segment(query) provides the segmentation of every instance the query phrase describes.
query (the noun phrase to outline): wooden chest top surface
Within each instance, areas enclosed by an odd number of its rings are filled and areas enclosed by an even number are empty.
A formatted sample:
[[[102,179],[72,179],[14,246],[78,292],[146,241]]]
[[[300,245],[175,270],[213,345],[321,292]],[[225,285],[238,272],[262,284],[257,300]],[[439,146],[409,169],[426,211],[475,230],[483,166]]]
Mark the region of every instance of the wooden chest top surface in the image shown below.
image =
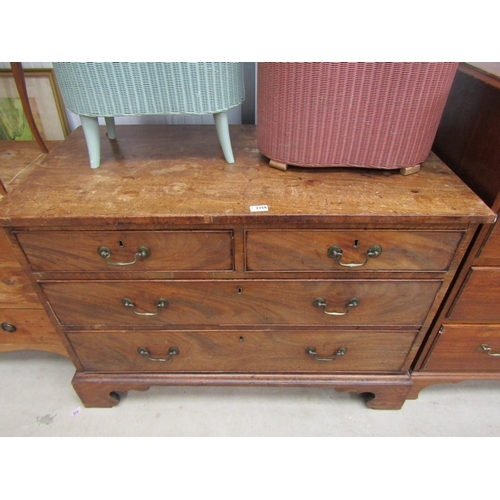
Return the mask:
[[[494,220],[494,213],[442,162],[432,153],[419,172],[409,176],[403,176],[397,171],[350,168],[315,169],[291,167],[285,172],[270,168],[267,159],[257,150],[256,125],[232,125],[230,131],[236,163],[228,164],[224,161],[214,127],[203,125],[167,126],[117,126],[117,141],[109,141],[101,129],[101,168],[90,170],[83,130],[79,128],[49,154],[39,159],[36,168],[7,195],[0,206],[0,225],[23,227],[128,224],[132,225],[234,223],[342,223],[407,224],[427,222],[444,223],[484,223]],[[268,205],[268,212],[251,213],[250,206]]]

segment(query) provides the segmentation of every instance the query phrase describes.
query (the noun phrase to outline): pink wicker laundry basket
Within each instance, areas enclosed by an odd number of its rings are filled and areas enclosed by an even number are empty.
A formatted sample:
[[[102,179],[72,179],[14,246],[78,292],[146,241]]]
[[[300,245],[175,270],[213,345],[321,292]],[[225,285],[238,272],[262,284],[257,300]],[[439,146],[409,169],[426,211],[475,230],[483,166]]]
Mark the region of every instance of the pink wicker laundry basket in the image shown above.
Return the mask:
[[[258,63],[258,149],[271,160],[270,164],[285,170],[287,165],[310,167],[350,166],[387,169],[402,169],[418,165],[429,155],[457,67],[459,63],[343,63]]]

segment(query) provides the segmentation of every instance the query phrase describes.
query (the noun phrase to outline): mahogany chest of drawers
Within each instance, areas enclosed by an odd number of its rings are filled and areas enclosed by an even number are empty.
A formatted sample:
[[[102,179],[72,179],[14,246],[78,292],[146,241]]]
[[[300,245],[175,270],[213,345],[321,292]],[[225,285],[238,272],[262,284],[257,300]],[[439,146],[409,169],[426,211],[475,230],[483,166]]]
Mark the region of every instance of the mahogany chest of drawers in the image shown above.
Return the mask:
[[[152,385],[242,385],[325,386],[366,395],[370,408],[400,409],[412,386],[409,370],[479,224],[493,221],[494,213],[433,154],[417,174],[405,177],[398,173],[357,169],[289,169],[286,173],[269,168],[256,147],[256,126],[244,125],[231,128],[236,163],[225,164],[209,126],[123,126],[116,141],[103,141],[102,166],[95,170],[88,169],[84,137],[78,128],[1,204],[1,222],[17,241],[77,369],[72,384],[86,406],[106,407],[117,404],[120,391],[145,390]]]
[[[500,380],[500,311],[498,305],[500,293],[500,225],[496,222],[480,228],[455,280],[429,333],[429,338],[416,361],[412,375],[414,386],[409,397],[416,398],[420,390],[431,384],[472,380]],[[500,74],[495,76],[467,64],[460,64],[435,142],[435,147],[452,168],[497,214],[500,210],[500,104]]]

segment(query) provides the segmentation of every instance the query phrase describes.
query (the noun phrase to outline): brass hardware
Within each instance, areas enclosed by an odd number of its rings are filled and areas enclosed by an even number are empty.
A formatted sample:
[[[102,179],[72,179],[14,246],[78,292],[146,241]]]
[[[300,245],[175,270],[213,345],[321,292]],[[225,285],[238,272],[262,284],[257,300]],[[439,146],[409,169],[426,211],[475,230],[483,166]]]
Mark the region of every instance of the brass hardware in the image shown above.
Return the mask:
[[[171,360],[173,356],[179,355],[180,352],[178,348],[174,347],[170,348],[168,351],[168,358],[152,358],[149,351],[145,348],[140,346],[137,350],[137,352],[142,356],[143,356],[147,357],[150,361],[159,362],[167,362]]]
[[[365,261],[361,263],[343,263],[341,260],[343,256],[343,250],[338,246],[331,246],[328,250],[328,257],[335,259],[338,259],[337,263],[343,267],[352,268],[357,267],[361,267],[367,264],[369,258],[375,258],[379,256],[382,252],[382,247],[379,245],[373,245],[367,250]]]
[[[491,351],[491,347],[490,347],[486,344],[480,344],[482,345],[478,346],[478,350],[485,352],[490,356],[500,357],[500,353],[492,353]]]
[[[343,312],[330,312],[326,311],[326,307],[327,307],[326,301],[322,298],[318,298],[313,301],[313,306],[317,308],[323,307],[324,308],[323,312],[326,314],[336,316],[341,316],[345,315],[349,312],[349,308],[356,307],[359,305],[359,299],[355,298],[350,299],[346,306],[346,310]]]
[[[153,316],[159,314],[161,308],[166,308],[169,304],[167,300],[162,298],[159,298],[156,303],[156,307],[157,311],[153,313],[151,312],[145,312],[141,313],[136,311],[134,303],[128,298],[122,298],[121,301],[123,306],[127,308],[132,308],[134,314],[142,316]]]
[[[5,322],[1,324],[1,327],[5,332],[12,333],[16,332],[17,330],[16,326],[10,323],[6,322]]]
[[[332,357],[326,358],[318,357],[316,350],[314,347],[309,347],[305,350],[306,354],[313,356],[316,361],[326,362],[333,361],[338,357],[340,356],[344,356],[347,352],[347,348],[342,347],[338,349],[336,353]]]
[[[130,262],[110,262],[109,260],[111,256],[111,252],[108,247],[104,246],[100,246],[97,251],[100,256],[105,259],[107,264],[113,266],[127,266],[132,265],[136,263],[138,258],[144,259],[148,258],[151,254],[151,252],[149,248],[145,246],[140,246],[137,251],[134,257],[134,260]]]

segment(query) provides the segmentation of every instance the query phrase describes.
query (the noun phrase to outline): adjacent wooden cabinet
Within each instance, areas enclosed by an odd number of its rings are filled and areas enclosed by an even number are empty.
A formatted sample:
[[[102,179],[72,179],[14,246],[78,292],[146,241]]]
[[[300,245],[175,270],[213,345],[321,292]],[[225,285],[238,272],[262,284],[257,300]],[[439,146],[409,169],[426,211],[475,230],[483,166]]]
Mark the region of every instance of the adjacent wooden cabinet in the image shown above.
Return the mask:
[[[498,304],[500,293],[500,225],[496,223],[481,226],[429,334],[429,338],[416,362],[412,376],[414,385],[409,397],[416,398],[420,390],[431,384],[476,379],[500,380],[500,311]],[[460,64],[433,148],[461,178],[498,214],[500,208],[500,73],[495,75],[468,64]]]
[[[58,353],[67,356],[66,350],[60,337],[49,318],[32,282],[31,271],[22,267],[23,258],[16,244],[11,242],[9,236],[4,229],[0,227],[0,352],[5,352],[19,350],[40,350]],[[34,166],[34,162],[43,157],[36,143],[32,142],[0,141],[0,183],[3,192],[0,196],[11,190]],[[58,144],[52,140],[49,144],[52,149]]]
[[[395,409],[402,406],[412,388],[411,369],[479,225],[494,221],[494,213],[433,153],[417,174],[404,177],[397,172],[343,168],[323,169],[290,168],[286,173],[270,168],[256,147],[256,126],[246,125],[231,127],[235,164],[225,163],[210,126],[119,126],[116,141],[109,141],[102,132],[102,166],[96,170],[89,169],[83,130],[77,129],[12,191],[0,204],[1,222],[23,253],[26,264],[77,369],[72,384],[86,406],[103,407],[117,405],[120,391],[145,390],[152,385],[241,385],[322,386],[369,395],[366,402],[372,408]]]

